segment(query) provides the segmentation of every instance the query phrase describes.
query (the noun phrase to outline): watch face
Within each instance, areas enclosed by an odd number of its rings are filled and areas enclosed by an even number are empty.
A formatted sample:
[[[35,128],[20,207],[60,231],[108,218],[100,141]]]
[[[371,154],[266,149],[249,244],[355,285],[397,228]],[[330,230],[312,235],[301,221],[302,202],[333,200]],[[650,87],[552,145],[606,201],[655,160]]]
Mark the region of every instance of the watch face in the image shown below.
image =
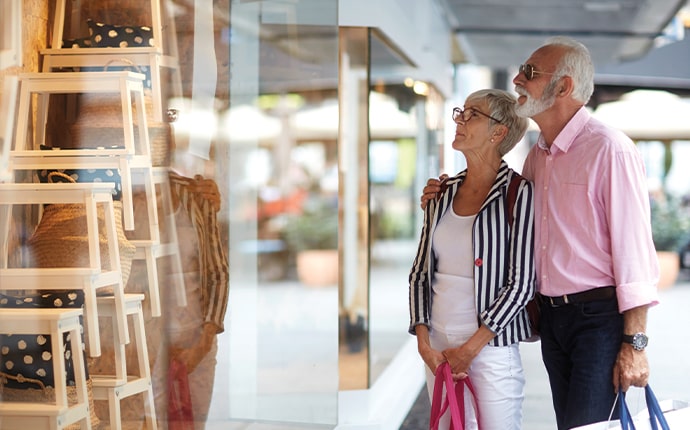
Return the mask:
[[[638,333],[633,336],[632,343],[634,349],[638,350],[642,350],[647,346],[648,340],[647,336],[642,333]]]

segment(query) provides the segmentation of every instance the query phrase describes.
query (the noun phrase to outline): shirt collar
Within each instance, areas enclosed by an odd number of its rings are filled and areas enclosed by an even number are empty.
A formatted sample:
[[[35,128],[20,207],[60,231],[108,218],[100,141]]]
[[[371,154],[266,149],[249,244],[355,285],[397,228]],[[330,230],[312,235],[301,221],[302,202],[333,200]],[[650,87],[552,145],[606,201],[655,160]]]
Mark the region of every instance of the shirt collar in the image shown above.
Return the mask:
[[[562,152],[568,152],[572,144],[575,143],[575,139],[585,125],[592,118],[585,106],[582,106],[570,120],[556,137],[550,149],[547,145],[541,133],[538,139],[537,144],[539,148],[548,152],[552,152],[556,149]]]
[[[496,192],[502,186],[507,186],[508,181],[509,167],[505,160],[501,160],[496,179],[486,199],[490,201],[491,194]],[[466,168],[454,176],[447,179],[442,186],[442,195],[446,189],[450,189],[450,195],[454,194],[457,188],[465,179],[467,172]]]

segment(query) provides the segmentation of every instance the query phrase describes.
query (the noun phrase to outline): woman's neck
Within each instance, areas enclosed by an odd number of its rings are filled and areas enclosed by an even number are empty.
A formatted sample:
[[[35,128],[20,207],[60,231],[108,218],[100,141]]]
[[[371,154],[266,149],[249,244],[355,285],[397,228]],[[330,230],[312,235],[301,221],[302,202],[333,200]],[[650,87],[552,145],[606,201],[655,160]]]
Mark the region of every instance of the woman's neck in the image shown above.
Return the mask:
[[[501,158],[492,161],[486,160],[471,162],[468,158],[467,173],[464,182],[477,188],[483,188],[487,186],[491,186],[495,181],[499,169],[501,164]]]

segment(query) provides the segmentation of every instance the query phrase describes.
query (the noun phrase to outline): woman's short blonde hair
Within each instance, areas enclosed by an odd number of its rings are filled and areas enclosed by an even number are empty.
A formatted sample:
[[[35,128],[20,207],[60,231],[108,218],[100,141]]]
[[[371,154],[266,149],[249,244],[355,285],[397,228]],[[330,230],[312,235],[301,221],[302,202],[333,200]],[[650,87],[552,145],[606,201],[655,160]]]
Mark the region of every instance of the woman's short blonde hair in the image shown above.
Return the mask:
[[[522,139],[527,129],[529,122],[527,118],[520,117],[516,114],[517,100],[512,94],[505,90],[491,89],[484,89],[472,93],[467,97],[467,101],[486,101],[489,110],[488,114],[494,118],[500,121],[500,125],[504,125],[508,128],[508,132],[498,148],[499,154],[503,156],[513,149],[518,142]],[[494,126],[499,126],[496,122],[492,120]]]

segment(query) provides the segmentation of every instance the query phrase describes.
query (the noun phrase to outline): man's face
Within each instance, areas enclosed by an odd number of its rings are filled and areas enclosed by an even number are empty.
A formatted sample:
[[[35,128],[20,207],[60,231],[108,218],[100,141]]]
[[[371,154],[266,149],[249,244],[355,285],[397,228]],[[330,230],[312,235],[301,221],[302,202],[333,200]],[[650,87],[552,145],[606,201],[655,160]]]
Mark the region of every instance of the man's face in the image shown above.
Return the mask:
[[[516,85],[515,90],[519,95],[522,102],[516,109],[517,116],[531,118],[543,112],[553,106],[556,100],[555,93],[555,85],[551,81],[542,93],[541,97],[537,99],[531,95],[525,87]]]
[[[527,79],[526,73],[520,72],[514,77],[513,82],[515,86],[515,90],[518,94],[518,105],[516,112],[519,116],[532,118],[552,107],[556,99],[556,88],[559,78],[555,73],[559,58],[558,52],[550,47],[542,47],[533,53],[526,62],[533,71],[531,79]]]

